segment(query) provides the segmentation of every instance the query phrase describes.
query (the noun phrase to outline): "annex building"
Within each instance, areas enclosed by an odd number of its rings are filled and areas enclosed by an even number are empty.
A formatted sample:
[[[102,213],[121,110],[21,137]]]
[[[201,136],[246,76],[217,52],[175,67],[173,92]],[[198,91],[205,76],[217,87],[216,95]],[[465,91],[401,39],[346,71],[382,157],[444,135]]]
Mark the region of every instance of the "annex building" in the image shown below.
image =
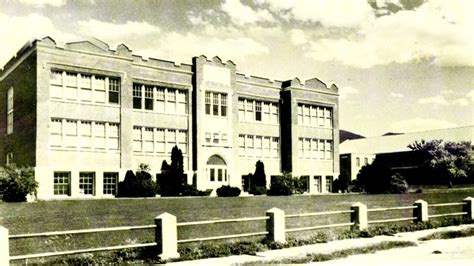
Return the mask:
[[[48,37],[26,44],[4,67],[0,74],[0,160],[4,164],[29,165],[35,167],[35,176],[39,184],[38,199],[96,197],[111,197],[117,192],[117,184],[124,178],[126,170],[136,170],[140,163],[149,164],[152,175],[160,173],[163,160],[170,162],[171,149],[176,145],[182,150],[188,182],[200,189],[214,189],[227,184],[242,188],[242,175],[254,172],[256,161],[264,162],[268,185],[271,176],[287,172],[308,178],[310,193],[330,192],[333,180],[339,175],[338,88],[334,85],[329,87],[316,78],[302,82],[297,78],[285,81],[275,81],[238,73],[232,61],[223,62],[218,56],[211,59],[201,56],[192,58],[192,64],[182,64],[134,55],[126,45],[120,44],[114,51],[106,44],[96,39],[59,45],[52,39]]]

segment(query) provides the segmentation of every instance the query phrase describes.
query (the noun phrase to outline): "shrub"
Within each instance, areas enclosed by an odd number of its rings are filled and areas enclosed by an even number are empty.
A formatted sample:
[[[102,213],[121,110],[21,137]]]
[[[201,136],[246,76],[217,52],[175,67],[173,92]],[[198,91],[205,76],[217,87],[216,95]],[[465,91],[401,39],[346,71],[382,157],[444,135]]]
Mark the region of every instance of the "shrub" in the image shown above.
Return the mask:
[[[401,174],[397,173],[393,175],[390,177],[389,193],[405,194],[408,190],[408,185],[404,178]]]
[[[216,190],[217,195],[220,197],[236,197],[240,195],[241,191],[238,187],[224,186],[222,186]]]
[[[197,189],[192,185],[188,184],[184,184],[181,189],[179,196],[209,196],[212,191],[212,189],[204,191],[199,190]]]
[[[0,190],[3,190],[3,200],[7,202],[25,202],[28,194],[32,194],[36,195],[38,184],[35,180],[34,171],[32,167],[23,167],[17,168],[15,165],[5,166],[5,176],[0,179]]]
[[[260,160],[256,162],[255,168],[256,166],[255,171],[253,175],[251,176],[249,193],[256,195],[259,195],[266,194],[266,176],[264,168],[264,164]]]
[[[295,185],[294,180],[291,174],[287,173],[286,174],[277,176],[272,176],[271,184],[270,186],[270,190],[268,191],[268,195],[292,195],[295,189]]]
[[[293,179],[294,185],[294,193],[297,194],[303,194],[303,193],[308,191],[308,187],[309,185],[308,183],[309,181],[307,177],[302,176],[299,178],[295,178]]]
[[[156,195],[158,188],[157,184],[152,180],[152,177],[149,173],[149,169],[148,165],[141,164],[135,175],[131,170],[127,171],[124,181],[120,182],[118,188],[118,192],[117,197],[153,197]]]

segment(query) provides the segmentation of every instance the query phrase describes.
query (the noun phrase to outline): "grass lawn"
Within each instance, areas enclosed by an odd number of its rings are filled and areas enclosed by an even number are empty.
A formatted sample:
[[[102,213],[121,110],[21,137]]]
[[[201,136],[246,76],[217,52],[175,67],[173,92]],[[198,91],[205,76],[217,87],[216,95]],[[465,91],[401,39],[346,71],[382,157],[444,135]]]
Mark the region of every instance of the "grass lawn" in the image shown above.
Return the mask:
[[[353,203],[362,202],[370,208],[412,205],[415,200],[422,199],[431,204],[436,203],[459,202],[469,196],[474,196],[474,188],[465,190],[447,190],[430,193],[394,195],[360,195],[346,194],[280,197],[268,197],[264,196],[232,198],[169,198],[90,200],[45,201],[31,203],[0,203],[0,224],[7,228],[13,234],[107,227],[135,225],[149,225],[154,223],[154,218],[165,211],[177,216],[178,222],[263,216],[266,210],[276,206],[289,214],[336,210],[348,210]],[[114,245],[139,242],[151,242],[154,238],[153,230],[138,230],[130,232],[114,232],[69,236],[71,235],[26,240],[20,239],[10,241],[11,255]],[[240,233],[265,231],[265,221],[252,222],[184,227],[179,227],[178,238],[182,239]],[[287,228],[301,227],[311,225],[349,222],[349,214],[287,219]],[[412,216],[412,210],[404,211],[378,212],[369,214],[369,220]],[[429,214],[444,212],[460,212],[461,206],[429,208]],[[308,236],[309,232],[303,232],[303,236]]]

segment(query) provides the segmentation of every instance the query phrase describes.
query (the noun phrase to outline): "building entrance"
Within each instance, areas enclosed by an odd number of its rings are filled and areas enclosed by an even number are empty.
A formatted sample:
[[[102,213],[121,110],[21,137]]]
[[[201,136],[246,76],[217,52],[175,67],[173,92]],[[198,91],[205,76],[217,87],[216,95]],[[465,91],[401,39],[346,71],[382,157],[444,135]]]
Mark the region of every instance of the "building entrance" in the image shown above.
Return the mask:
[[[227,166],[223,158],[217,155],[213,155],[208,159],[206,167],[206,171],[208,179],[209,182],[214,183],[228,183]]]

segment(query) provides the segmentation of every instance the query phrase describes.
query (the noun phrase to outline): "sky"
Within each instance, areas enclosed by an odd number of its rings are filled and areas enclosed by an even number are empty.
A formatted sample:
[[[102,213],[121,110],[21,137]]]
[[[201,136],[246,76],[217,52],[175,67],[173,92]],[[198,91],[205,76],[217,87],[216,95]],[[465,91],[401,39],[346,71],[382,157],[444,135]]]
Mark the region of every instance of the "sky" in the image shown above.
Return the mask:
[[[474,125],[474,0],[218,0],[137,0],[133,1],[117,0],[105,1],[91,0],[0,0],[0,68],[29,40],[49,36],[59,43],[83,40],[94,37],[107,42],[113,50],[121,43],[127,44],[134,54],[189,64],[193,56],[205,55],[209,58],[216,56],[236,63],[238,72],[283,81],[297,77],[306,80],[316,77],[328,85],[335,84],[339,87],[340,128],[366,136],[375,136],[390,132],[411,132]]]

